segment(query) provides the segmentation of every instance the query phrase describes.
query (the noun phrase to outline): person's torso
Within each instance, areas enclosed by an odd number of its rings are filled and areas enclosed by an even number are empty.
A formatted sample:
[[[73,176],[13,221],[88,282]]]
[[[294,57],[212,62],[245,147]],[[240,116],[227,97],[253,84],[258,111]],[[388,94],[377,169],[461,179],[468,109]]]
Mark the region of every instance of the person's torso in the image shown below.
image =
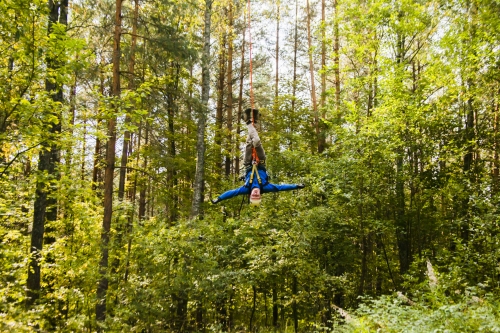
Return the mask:
[[[249,171],[246,176],[245,182],[245,186],[250,187],[251,189],[259,187],[262,189],[262,187],[268,184],[268,175],[265,169],[258,168],[256,173],[255,171],[254,173],[251,185],[250,182],[252,174],[252,170]],[[260,185],[259,182],[259,178],[260,177]],[[257,172],[258,173],[258,177],[258,178],[257,176]]]

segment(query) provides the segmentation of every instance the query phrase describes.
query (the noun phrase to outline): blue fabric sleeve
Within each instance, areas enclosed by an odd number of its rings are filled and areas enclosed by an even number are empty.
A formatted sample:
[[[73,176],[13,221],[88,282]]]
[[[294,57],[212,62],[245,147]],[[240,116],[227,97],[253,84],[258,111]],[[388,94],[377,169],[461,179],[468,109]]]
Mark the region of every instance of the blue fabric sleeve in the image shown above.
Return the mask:
[[[219,196],[218,199],[220,201],[224,200],[229,199],[238,195],[248,194],[250,193],[250,189],[248,187],[242,186],[242,187],[224,192],[224,193]]]
[[[262,187],[262,193],[275,192],[284,191],[288,191],[298,189],[298,185],[296,184],[284,184],[278,185],[269,183]]]

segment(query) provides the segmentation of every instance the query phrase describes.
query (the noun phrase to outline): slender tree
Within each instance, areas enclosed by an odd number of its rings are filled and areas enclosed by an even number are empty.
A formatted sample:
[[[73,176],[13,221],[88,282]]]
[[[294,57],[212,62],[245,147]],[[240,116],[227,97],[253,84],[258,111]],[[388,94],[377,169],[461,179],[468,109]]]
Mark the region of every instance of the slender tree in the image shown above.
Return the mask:
[[[217,86],[216,89],[217,94],[216,111],[216,124],[215,143],[217,151],[215,161],[215,173],[221,173],[222,171],[221,164],[222,160],[223,120],[224,110],[225,112],[224,101],[226,83],[228,86],[229,84],[226,80],[226,48],[227,34],[225,28],[226,28],[223,22],[220,33],[218,58],[219,58]],[[228,10],[225,7],[224,11]]]
[[[243,29],[243,35],[241,47],[241,54],[239,80],[238,108],[237,115],[237,125],[236,132],[238,138],[241,133],[240,120],[242,116],[243,102],[243,90],[244,80],[245,74],[244,76],[245,62],[245,29]],[[235,173],[238,174],[240,173],[240,159],[238,155],[235,159]],[[243,26],[247,27],[246,26],[246,15],[243,15]],[[236,145],[236,150],[239,149],[237,139],[235,143]]]
[[[317,152],[320,149],[319,144],[320,144],[319,137],[319,119],[318,108],[316,98],[315,73],[314,75],[313,49],[312,43],[311,20],[311,10],[309,0],[306,0],[307,25],[307,34],[308,48],[309,68],[311,84],[310,88],[313,117],[314,117],[314,123],[316,134]]]
[[[225,173],[228,177],[231,173],[232,162],[233,156],[233,151],[232,147],[234,146],[232,133],[233,129],[233,47],[234,33],[233,10],[233,5],[232,0],[229,4],[228,13],[228,30],[227,43],[228,47],[227,64],[227,98],[226,102],[227,128],[228,133],[227,138],[227,154],[225,160]]]
[[[279,59],[280,45],[279,41],[280,25],[280,0],[276,1],[276,36],[275,57],[275,90],[275,103],[278,103],[279,87]]]
[[[191,219],[201,214],[201,206],[203,202],[204,182],[205,154],[205,136],[206,118],[208,110],[208,105],[210,82],[210,72],[209,67],[210,49],[211,12],[213,0],[205,0],[205,9],[204,18],[205,20],[203,38],[202,71],[202,88],[201,105],[198,111],[198,124],[196,149],[197,153],[196,168],[193,199],[191,211]]]
[[[340,34],[339,25],[339,21],[338,6],[339,8],[338,0],[334,0],[333,8],[334,12],[334,41],[333,46],[334,60],[333,58],[334,66],[334,76],[335,82],[334,80],[335,90],[335,111],[337,115],[337,119],[341,120],[340,105],[340,39],[339,32]]]
[[[326,7],[325,0],[322,0],[321,3],[321,86],[320,105],[319,105],[322,114],[321,119],[317,119],[320,123],[318,125],[319,129],[318,148],[318,152],[321,153],[324,151],[326,143],[326,133],[325,122],[324,120],[326,116],[325,100],[326,98],[326,33],[326,24],[325,17]]]
[[[41,287],[41,276],[40,267],[41,253],[45,237],[45,241],[51,243],[55,240],[53,235],[46,236],[46,225],[57,220],[56,200],[53,196],[55,187],[50,184],[57,178],[57,165],[59,161],[59,137],[61,130],[61,123],[62,117],[60,107],[55,103],[63,103],[63,87],[56,77],[51,74],[45,81],[45,88],[54,103],[54,109],[51,113],[55,119],[46,124],[49,136],[46,141],[42,144],[42,148],[39,154],[38,170],[43,176],[45,172],[51,179],[46,180],[41,177],[37,182],[36,188],[33,219],[33,226],[31,235],[30,256],[29,267],[27,281],[27,305],[30,306],[38,299]],[[49,16],[48,31],[49,35],[54,33],[54,27],[56,23],[60,23],[67,27],[67,16],[68,0],[58,3],[49,0]],[[62,65],[62,59],[57,58],[52,54],[47,56],[47,67],[49,71],[57,72],[58,68]]]

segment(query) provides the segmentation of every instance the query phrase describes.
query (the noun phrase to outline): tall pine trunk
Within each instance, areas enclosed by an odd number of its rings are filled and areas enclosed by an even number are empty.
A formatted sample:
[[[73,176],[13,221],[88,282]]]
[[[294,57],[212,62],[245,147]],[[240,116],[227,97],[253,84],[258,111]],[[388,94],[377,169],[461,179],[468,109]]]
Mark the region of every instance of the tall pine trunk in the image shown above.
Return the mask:
[[[104,207],[103,222],[101,236],[101,259],[99,265],[99,273],[100,277],[97,288],[97,299],[95,311],[97,322],[103,322],[106,318],[106,298],[108,287],[108,276],[107,278],[108,266],[110,235],[112,216],[113,194],[113,185],[116,141],[116,114],[113,114],[108,121],[108,138],[106,154],[106,163],[104,181]],[[122,17],[121,12],[122,4],[122,0],[116,0],[114,41],[113,54],[113,78],[112,93],[114,100],[114,110],[117,114],[119,107],[118,105],[120,96],[120,50],[121,28]]]

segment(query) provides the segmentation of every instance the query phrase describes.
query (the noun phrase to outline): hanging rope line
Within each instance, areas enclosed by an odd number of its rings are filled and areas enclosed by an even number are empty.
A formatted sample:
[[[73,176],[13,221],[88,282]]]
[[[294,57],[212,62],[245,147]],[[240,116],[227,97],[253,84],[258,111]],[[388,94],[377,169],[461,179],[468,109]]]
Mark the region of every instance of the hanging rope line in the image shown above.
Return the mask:
[[[250,93],[251,113],[252,125],[254,125],[254,108],[255,110],[254,104],[253,81],[253,76],[252,53],[252,48],[251,25],[251,2],[252,1],[248,0],[248,24],[249,46],[249,67]],[[255,147],[252,147],[252,158],[253,164],[259,164],[259,159]],[[258,177],[259,181],[260,184],[260,177]],[[252,175],[253,177],[253,172]]]
[[[248,23],[249,45],[249,67],[250,89],[250,98],[252,113],[252,126],[254,123],[254,119],[253,114],[254,104],[253,83],[253,79],[252,74],[253,76],[252,59],[252,48],[251,27],[251,2],[252,1],[248,0]]]

